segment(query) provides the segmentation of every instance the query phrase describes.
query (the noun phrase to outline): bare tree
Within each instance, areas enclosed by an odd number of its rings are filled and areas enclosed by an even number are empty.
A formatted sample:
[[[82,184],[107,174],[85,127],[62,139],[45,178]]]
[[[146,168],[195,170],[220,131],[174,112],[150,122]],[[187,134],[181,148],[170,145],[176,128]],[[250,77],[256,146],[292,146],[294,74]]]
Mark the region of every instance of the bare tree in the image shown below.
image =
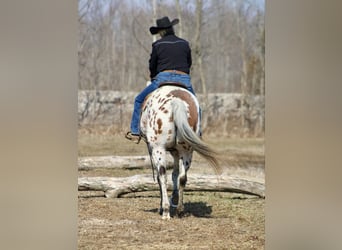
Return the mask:
[[[206,98],[207,100],[207,90],[205,78],[203,70],[202,57],[202,49],[201,38],[202,18],[202,7],[203,5],[202,0],[196,0],[196,26],[195,30],[196,30],[194,42],[195,42],[195,46],[194,50],[196,57],[196,61],[198,69],[198,71],[200,75],[200,79],[202,90],[202,92]]]
[[[177,18],[178,16],[179,22],[179,36],[182,37],[183,37],[183,25],[182,20],[181,9],[179,0],[176,0]]]
[[[153,23],[156,23],[157,17],[157,0],[152,0],[153,4],[152,3],[153,9]],[[153,35],[153,42],[155,42],[157,40],[156,35]]]
[[[192,79],[196,92],[206,94],[213,92],[240,92],[246,94],[264,94],[264,12],[256,2],[256,0],[243,1],[237,0],[230,1],[222,0],[209,1],[197,0],[177,0],[173,1],[149,0],[142,1],[132,0],[79,0],[79,43],[78,47],[79,63],[79,89],[95,89],[102,90],[107,89],[133,91],[141,90],[141,84],[148,79],[148,61],[152,39],[148,29],[155,22],[156,18],[166,15],[172,18],[176,17],[180,19],[180,24],[176,26],[175,30],[179,36],[187,39],[190,43],[193,53]]]

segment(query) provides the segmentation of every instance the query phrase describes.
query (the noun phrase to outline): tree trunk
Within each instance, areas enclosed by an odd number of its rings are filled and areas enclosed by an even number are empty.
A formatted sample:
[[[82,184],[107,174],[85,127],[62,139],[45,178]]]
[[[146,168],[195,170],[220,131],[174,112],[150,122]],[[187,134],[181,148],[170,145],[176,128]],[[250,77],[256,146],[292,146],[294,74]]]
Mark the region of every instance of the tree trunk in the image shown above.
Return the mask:
[[[157,0],[152,0],[153,14],[153,25],[157,24],[156,23],[157,15]],[[151,41],[155,42],[157,40],[157,36],[155,35],[153,35],[152,38],[153,40]]]
[[[247,59],[248,61],[247,55],[246,38],[245,25],[244,18],[246,18],[243,14],[244,10],[244,6],[242,2],[240,0],[236,7],[236,15],[237,35],[239,40],[240,48],[241,59],[240,82],[241,93],[242,95],[240,112],[241,110],[241,126],[243,129],[243,137],[247,136],[248,135],[244,132],[249,130],[248,125],[245,118],[247,112],[248,112],[246,103],[247,103],[248,88],[247,77]]]
[[[149,155],[144,156],[109,156],[87,157],[83,157],[79,158],[78,163],[78,170],[86,170],[98,168],[121,168],[128,169],[147,168],[151,168],[151,163]],[[167,160],[166,162],[167,168],[172,168],[173,162],[171,155],[167,154]]]
[[[200,76],[200,80],[203,93],[203,94],[205,98],[205,106],[207,105],[208,101],[207,91],[204,73],[203,71],[202,60],[202,52],[201,39],[200,33],[201,35],[202,17],[202,0],[197,0],[196,3],[196,25],[195,44],[195,53],[197,57],[197,62]]]
[[[155,191],[159,190],[158,184],[153,180],[152,175],[146,174],[144,175],[136,175],[129,177],[115,178],[117,177],[82,177],[78,178],[78,190],[81,191],[91,190],[96,191],[103,191],[106,198],[116,198],[127,193],[149,191]],[[205,191],[228,192],[234,192],[255,195],[261,197],[265,197],[265,188],[264,183],[258,182],[252,180],[233,177],[225,175],[218,176],[216,175],[190,174],[192,175],[188,175],[188,181],[185,190],[188,191]],[[172,184],[171,177],[169,174],[168,179],[168,190],[172,190]]]
[[[176,4],[177,14],[179,21],[179,33],[178,33],[181,38],[183,37],[183,25],[181,15],[181,10],[179,0],[176,0]]]

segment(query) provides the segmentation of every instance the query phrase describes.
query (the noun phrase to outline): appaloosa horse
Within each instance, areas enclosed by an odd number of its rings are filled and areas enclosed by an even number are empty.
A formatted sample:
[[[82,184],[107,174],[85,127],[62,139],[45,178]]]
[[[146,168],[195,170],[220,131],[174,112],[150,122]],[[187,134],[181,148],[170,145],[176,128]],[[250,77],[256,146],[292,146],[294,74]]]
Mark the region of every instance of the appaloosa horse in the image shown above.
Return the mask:
[[[182,215],[184,210],[183,199],[183,193],[187,180],[187,172],[191,164],[193,151],[197,152],[206,159],[215,169],[219,169],[218,161],[215,157],[215,152],[206,144],[201,140],[200,133],[200,112],[198,100],[194,95],[184,88],[176,86],[163,86],[154,91],[146,98],[142,108],[140,127],[142,136],[146,141],[151,160],[152,166],[157,172],[157,179],[159,184],[161,197],[160,210],[163,219],[170,219],[170,200],[172,207],[176,207],[177,214]],[[173,193],[169,202],[167,191],[166,162],[166,152],[169,151],[174,159],[174,163],[172,175],[173,187]]]

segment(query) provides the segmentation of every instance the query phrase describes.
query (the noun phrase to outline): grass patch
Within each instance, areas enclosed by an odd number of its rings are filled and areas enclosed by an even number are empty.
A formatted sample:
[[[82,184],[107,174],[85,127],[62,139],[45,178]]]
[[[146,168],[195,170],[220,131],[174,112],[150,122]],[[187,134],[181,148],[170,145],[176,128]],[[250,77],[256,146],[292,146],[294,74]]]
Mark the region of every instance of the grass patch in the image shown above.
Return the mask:
[[[80,157],[85,156],[94,156],[117,155],[144,155],[148,154],[146,144],[143,142],[136,144],[127,140],[124,136],[124,134],[107,135],[80,133],[79,131],[78,138],[78,154]],[[215,137],[204,137],[203,140],[220,152],[224,153],[235,152],[246,153],[256,155],[264,155],[264,138],[237,138]]]
[[[118,155],[144,155],[148,154],[147,148],[145,143],[143,142],[136,144],[132,142],[127,140],[123,135],[104,135],[94,134],[78,133],[78,157],[89,156],[95,156]]]

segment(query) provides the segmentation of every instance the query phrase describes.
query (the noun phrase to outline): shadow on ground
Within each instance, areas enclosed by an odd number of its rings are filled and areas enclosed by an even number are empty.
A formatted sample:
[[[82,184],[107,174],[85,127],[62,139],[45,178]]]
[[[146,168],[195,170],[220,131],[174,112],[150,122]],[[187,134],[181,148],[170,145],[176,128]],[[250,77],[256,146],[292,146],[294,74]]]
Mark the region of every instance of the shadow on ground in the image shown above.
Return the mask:
[[[202,218],[210,218],[211,216],[212,210],[212,206],[208,206],[207,203],[203,202],[188,202],[184,204],[184,215],[183,213],[182,217],[192,216]],[[157,213],[159,213],[159,209],[157,208],[154,209],[144,210],[144,212]],[[175,208],[171,209],[171,216],[174,216],[175,214]]]
[[[197,217],[203,217],[207,218],[211,217],[212,210],[212,206],[208,206],[207,203],[203,202],[189,202],[184,204],[185,209],[185,213]]]

